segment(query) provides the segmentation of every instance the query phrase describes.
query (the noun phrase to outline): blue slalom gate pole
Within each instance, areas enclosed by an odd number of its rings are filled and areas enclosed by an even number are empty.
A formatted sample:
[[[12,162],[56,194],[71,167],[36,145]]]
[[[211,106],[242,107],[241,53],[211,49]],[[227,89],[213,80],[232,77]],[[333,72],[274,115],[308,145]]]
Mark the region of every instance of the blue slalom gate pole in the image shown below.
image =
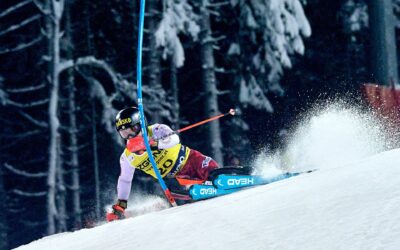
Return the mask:
[[[159,171],[156,163],[151,151],[150,145],[147,133],[147,129],[145,126],[145,120],[142,96],[142,57],[143,35],[144,24],[145,4],[145,0],[140,0],[140,8],[139,27],[138,38],[137,61],[137,86],[138,106],[140,117],[141,131],[143,136],[146,149],[148,156],[158,180],[163,190],[166,197],[170,203],[173,207],[177,206],[175,199],[172,197],[171,193],[165,183]]]

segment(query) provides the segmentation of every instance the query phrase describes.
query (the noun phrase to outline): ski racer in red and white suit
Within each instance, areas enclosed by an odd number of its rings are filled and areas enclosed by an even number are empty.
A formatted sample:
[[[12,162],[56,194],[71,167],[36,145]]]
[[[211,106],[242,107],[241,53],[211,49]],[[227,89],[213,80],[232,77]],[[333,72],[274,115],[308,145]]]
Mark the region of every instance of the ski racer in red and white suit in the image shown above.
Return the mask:
[[[155,124],[147,127],[149,137],[152,148],[152,153],[160,173],[163,178],[178,178],[203,181],[207,180],[210,172],[218,167],[217,162],[211,158],[203,154],[180,143],[180,137],[176,134],[172,134],[173,130],[168,126],[164,124]],[[127,146],[121,155],[120,160],[120,166],[121,170],[117,185],[118,201],[113,207],[113,212],[106,215],[108,221],[124,218],[124,211],[127,207],[127,201],[130,194],[133,177],[136,169],[139,169],[155,178],[157,178],[148,157],[140,130],[139,114],[137,108],[127,108],[119,112],[116,118],[116,124],[117,130],[123,138],[127,140]]]

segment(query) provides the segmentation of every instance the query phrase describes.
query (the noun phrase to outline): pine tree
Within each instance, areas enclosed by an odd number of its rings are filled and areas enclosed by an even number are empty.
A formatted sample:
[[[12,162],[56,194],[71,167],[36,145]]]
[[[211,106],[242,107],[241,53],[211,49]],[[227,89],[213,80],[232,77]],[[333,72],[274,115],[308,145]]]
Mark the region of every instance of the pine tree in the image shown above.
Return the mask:
[[[22,1],[7,8],[0,13],[5,30],[0,31],[0,36],[7,41],[0,49],[0,53],[8,73],[4,80],[1,93],[2,117],[12,117],[12,122],[2,120],[4,145],[8,145],[2,148],[2,153],[7,159],[1,167],[5,169],[4,173],[16,180],[7,187],[9,192],[13,194],[8,201],[7,216],[12,218],[9,225],[10,232],[9,237],[14,239],[18,236],[26,235],[29,230],[34,234],[40,235],[40,230],[32,231],[33,226],[39,229],[45,219],[37,217],[35,212],[25,207],[31,203],[45,205],[45,178],[48,174],[42,169],[46,164],[43,152],[37,145],[47,140],[48,123],[46,113],[40,112],[48,103],[48,89],[42,76],[36,72],[42,51],[41,45],[45,37],[40,31],[39,25],[42,15],[36,6],[32,1]],[[21,146],[30,153],[24,155],[24,160],[20,162],[21,152]],[[15,230],[12,225],[22,224],[26,226],[24,230]],[[44,185],[31,185],[38,182]],[[22,76],[29,76],[28,80]],[[25,168],[32,172],[24,171]]]
[[[303,44],[302,37],[307,37],[311,35],[311,29],[299,0],[294,0],[274,1],[270,0],[264,1],[248,1],[242,0],[233,5],[234,10],[236,14],[242,18],[237,18],[239,31],[234,34],[234,41],[228,49],[228,53],[238,66],[237,72],[239,77],[235,80],[239,90],[239,99],[243,107],[252,106],[257,109],[269,112],[273,112],[273,107],[267,97],[266,93],[271,92],[277,95],[282,95],[284,91],[279,82],[283,74],[284,68],[292,68],[292,63],[290,57],[293,53],[303,54],[305,49]]]
[[[208,8],[209,2],[208,0],[202,0],[200,7],[200,30],[201,28],[200,37],[200,54],[202,69],[202,83],[205,96],[204,105],[205,103],[205,112],[207,116],[213,116],[219,113],[217,81],[215,74],[214,46],[214,41],[212,35],[212,30],[210,22],[210,12]],[[222,141],[220,127],[220,122],[217,120],[207,126],[207,143],[211,149],[213,158],[223,167]]]
[[[148,45],[146,54],[147,61],[145,69],[145,78],[148,82],[149,88],[153,89],[156,94],[157,92],[157,102],[147,102],[147,109],[151,111],[150,115],[152,123],[159,123],[162,121],[162,117],[161,108],[159,104],[160,103],[166,102],[166,94],[161,84],[161,56],[160,49],[157,47],[156,42],[155,34],[157,27],[159,15],[158,5],[158,1],[154,0],[149,0],[151,1],[147,1],[147,8],[148,18],[146,19],[148,31],[145,35],[146,35],[147,39],[146,40]]]
[[[171,0],[163,0],[163,8],[162,17],[155,34],[156,42],[156,46],[162,48],[162,58],[165,60],[169,59],[170,77],[170,88],[172,108],[171,112],[172,116],[171,121],[175,129],[180,128],[180,118],[179,91],[177,73],[179,68],[180,68],[184,65],[185,55],[182,42],[179,35],[185,35],[191,37],[192,41],[197,41],[200,28],[198,24],[199,17],[194,11],[192,7],[187,0],[181,0],[177,1]]]

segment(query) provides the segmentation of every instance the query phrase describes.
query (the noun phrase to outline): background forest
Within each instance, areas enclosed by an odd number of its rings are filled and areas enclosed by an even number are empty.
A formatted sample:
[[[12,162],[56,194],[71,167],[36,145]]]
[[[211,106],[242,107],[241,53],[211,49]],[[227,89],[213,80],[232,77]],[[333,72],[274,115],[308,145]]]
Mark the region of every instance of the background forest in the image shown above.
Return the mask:
[[[229,0],[146,0],[146,9],[143,60],[143,87],[145,112],[150,123],[166,123],[177,129],[216,114],[223,113],[234,107],[239,110],[240,115],[214,122],[181,134],[182,143],[212,156],[222,165],[231,165],[236,158],[243,164],[249,162],[259,151],[271,151],[282,146],[285,135],[301,114],[321,100],[340,98],[361,104],[361,83],[377,82],[371,68],[372,54],[371,27],[375,25],[368,16],[372,6],[390,7],[397,15],[400,7],[397,1],[331,0]],[[116,181],[119,174],[119,157],[123,149],[123,142],[114,130],[114,117],[119,109],[136,104],[136,59],[139,1],[118,0],[102,1],[80,0],[0,0],[0,148],[0,249],[12,248],[46,235],[88,227],[104,217],[104,207],[115,200]],[[157,183],[141,174],[135,174],[134,191],[158,194]],[[397,83],[397,74],[390,79]],[[396,44],[400,37],[396,34]]]

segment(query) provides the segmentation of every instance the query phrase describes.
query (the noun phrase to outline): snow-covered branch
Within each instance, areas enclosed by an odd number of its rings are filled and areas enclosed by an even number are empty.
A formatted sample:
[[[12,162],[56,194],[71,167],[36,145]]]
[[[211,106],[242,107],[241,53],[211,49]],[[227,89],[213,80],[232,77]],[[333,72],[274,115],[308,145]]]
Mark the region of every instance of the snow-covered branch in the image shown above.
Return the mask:
[[[70,134],[76,134],[80,133],[80,130],[78,129],[73,129],[69,127],[71,126],[65,126],[61,124],[60,125],[59,129],[62,131],[64,131]],[[66,112],[64,113],[68,114],[71,112]]]
[[[100,68],[107,72],[114,84],[118,82],[120,77],[119,76],[105,61],[97,59],[93,56],[87,56],[85,57],[81,57],[76,60],[77,61],[70,60],[66,60],[60,63],[57,70],[60,73],[72,67],[87,66],[92,66]]]
[[[11,191],[15,194],[27,197],[39,197],[44,196],[48,193],[46,191],[40,192],[28,192],[17,189],[14,189]]]
[[[240,79],[240,83],[239,100],[245,108],[248,104],[260,110],[264,110],[272,113],[274,110],[271,103],[270,102],[257,82],[254,76],[250,76],[250,80],[246,82],[244,78]]]
[[[20,132],[16,134],[10,134],[7,136],[8,135],[3,135],[4,137],[15,138],[23,138],[39,134],[43,132],[43,131],[35,129],[37,130],[35,130],[31,129],[26,132]]]
[[[37,14],[39,15],[35,15],[27,19],[26,19],[18,24],[13,25],[9,27],[9,28],[5,30],[0,32],[0,36],[4,35],[8,33],[18,29],[26,25],[27,25],[32,22],[41,18],[41,15]]]
[[[107,131],[112,135],[115,142],[122,145],[118,135],[114,132],[114,127],[111,121],[113,121],[114,117],[117,112],[118,111],[113,108],[111,101],[111,99],[107,94],[104,88],[99,81],[98,81],[94,78],[85,74],[80,70],[78,69],[78,73],[83,77],[90,83],[91,83],[91,97],[93,98],[97,98],[101,103],[103,107],[102,122],[105,126],[106,130]]]
[[[119,77],[117,73],[104,61],[103,60],[99,60],[92,56],[87,56],[89,57],[84,57],[80,58],[75,62],[75,66],[88,65],[89,65],[101,68],[106,71],[111,78],[113,82],[113,83],[117,83],[119,81]]]
[[[14,213],[19,214],[25,211],[26,208],[22,207],[23,208],[19,207],[16,208],[12,206],[16,204],[7,204],[7,211],[11,213]],[[7,193],[12,193],[8,191]]]
[[[7,9],[0,13],[0,18],[1,18],[18,9],[32,2],[32,0],[27,0],[22,2],[21,2]]]
[[[9,48],[0,50],[0,54],[3,54],[17,51],[22,50],[36,44],[36,43],[40,42],[43,38],[43,36],[42,35],[29,42],[25,43],[20,43],[20,44],[13,48]]]
[[[21,170],[18,169],[14,167],[7,163],[4,163],[3,166],[10,171],[15,174],[26,177],[32,178],[36,178],[47,177],[47,173],[41,172],[35,173],[31,173]]]
[[[12,93],[24,93],[33,91],[42,89],[47,86],[43,83],[38,85],[26,87],[24,88],[10,89],[6,89],[7,92]]]
[[[71,185],[65,184],[65,187],[69,190],[74,191],[79,190],[79,186],[75,185]]]
[[[237,70],[236,69],[232,69],[228,70],[226,68],[220,67],[215,67],[214,70],[216,73],[225,74],[233,74],[237,73]]]
[[[68,69],[74,67],[74,61],[72,60],[65,60],[63,61],[58,64],[58,68],[57,70],[59,74],[63,72],[63,71]],[[47,60],[49,59],[45,59],[43,60]]]
[[[81,57],[74,61],[70,60],[63,61],[58,68],[58,72],[60,73],[69,68],[74,67],[78,70],[76,71],[89,82],[91,87],[91,98],[99,99],[103,107],[102,122],[105,126],[107,131],[112,135],[115,136],[113,125],[111,122],[114,118],[114,116],[117,112],[117,110],[113,108],[112,101],[119,96],[120,96],[119,92],[132,93],[133,96],[136,93],[133,88],[134,88],[133,84],[125,80],[119,73],[115,72],[113,68],[106,62],[102,60],[97,59],[93,56],[88,56],[84,57]],[[105,71],[111,79],[117,92],[111,95],[107,95],[106,91],[102,85],[98,80],[91,76],[86,75],[83,70],[80,69],[80,66],[90,66],[99,68]],[[120,138],[116,135],[114,139],[116,142],[121,143]]]
[[[208,11],[210,14],[211,15],[219,17],[220,15],[221,14],[217,11],[211,10],[213,9],[208,9]]]
[[[200,42],[202,45],[207,43],[211,43],[215,42],[215,40],[212,36],[208,35],[210,36],[204,37],[204,40],[203,38],[201,42]]]
[[[217,95],[224,95],[229,94],[233,91],[229,90],[226,90],[222,91],[218,90],[216,92]]]
[[[29,121],[33,124],[39,127],[44,128],[48,128],[48,123],[43,121],[40,121],[34,118],[25,112],[21,111],[19,111],[20,114]]]
[[[226,1],[222,2],[214,3],[209,3],[207,4],[207,8],[219,8],[223,6],[225,6],[231,4],[230,1]]]
[[[40,221],[38,222],[27,220],[26,219],[21,222],[21,223],[27,227],[33,227],[38,228],[36,227],[44,225],[48,222],[44,221]]]
[[[158,28],[155,32],[156,46],[163,48],[163,58],[165,59],[169,56],[173,56],[174,62],[176,67],[180,67],[183,66],[185,58],[183,46],[178,35],[181,34],[186,34],[191,36],[194,41],[198,40],[198,35],[201,29],[196,21],[200,18],[194,12],[192,7],[187,0],[174,1],[172,0],[168,0],[164,2],[166,7],[164,10],[162,19],[159,24]]]
[[[79,151],[86,147],[88,147],[91,145],[88,143],[84,143],[82,144],[78,145],[80,146],[70,147],[64,147],[66,150],[71,152],[75,151]]]
[[[22,104],[11,100],[7,100],[7,104],[20,108],[25,108],[34,107],[47,104],[49,101],[49,99],[44,99],[39,101],[27,103]]]

